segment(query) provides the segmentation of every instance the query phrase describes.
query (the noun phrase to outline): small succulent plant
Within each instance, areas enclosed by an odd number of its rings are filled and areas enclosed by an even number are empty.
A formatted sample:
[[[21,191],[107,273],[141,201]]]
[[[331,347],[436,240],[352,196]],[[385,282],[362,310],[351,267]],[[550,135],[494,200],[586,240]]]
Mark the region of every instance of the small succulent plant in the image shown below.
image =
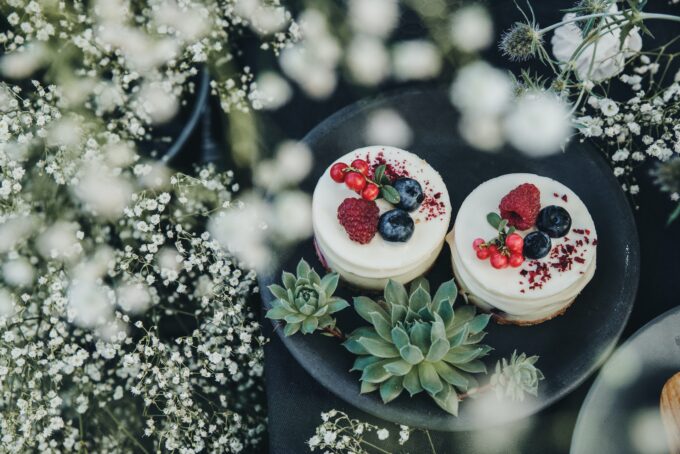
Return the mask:
[[[499,398],[507,398],[512,401],[523,401],[525,397],[525,392],[536,397],[539,381],[544,379],[544,375],[535,365],[539,358],[538,356],[534,356],[528,357],[523,353],[519,355],[514,351],[509,361],[505,359],[497,362],[494,374],[492,376],[490,382],[496,393]]]
[[[479,344],[486,334],[483,330],[488,323],[490,315],[477,315],[474,306],[462,306],[454,310],[453,305],[458,293],[454,280],[444,282],[432,297],[427,280],[420,278],[412,283],[409,293],[401,283],[390,280],[384,289],[384,301],[376,302],[365,296],[354,297],[354,307],[357,313],[372,325],[359,328],[350,334],[344,345],[347,349],[358,356],[352,370],[361,372],[361,393],[367,393],[379,389],[383,402],[388,403],[400,395],[405,388],[411,396],[426,391],[442,409],[454,415],[458,412],[459,394],[479,385],[473,374],[486,373],[486,367],[480,359],[488,354],[491,347]]]
[[[284,334],[289,337],[299,331],[305,334],[310,334],[317,330],[334,329],[336,320],[331,315],[349,306],[347,301],[333,295],[338,285],[339,277],[336,273],[329,273],[322,278],[303,258],[297,265],[296,275],[283,271],[282,276],[283,286],[274,284],[267,287],[276,299],[271,303],[271,307],[266,314],[267,318],[285,321]]]

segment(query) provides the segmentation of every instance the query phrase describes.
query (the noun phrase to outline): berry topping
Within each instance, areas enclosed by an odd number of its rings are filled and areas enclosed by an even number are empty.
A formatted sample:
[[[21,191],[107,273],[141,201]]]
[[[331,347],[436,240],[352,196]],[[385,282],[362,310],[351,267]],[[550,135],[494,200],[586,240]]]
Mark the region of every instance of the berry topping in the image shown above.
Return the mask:
[[[543,232],[539,231],[528,233],[524,239],[524,245],[523,250],[524,256],[530,259],[539,259],[545,257],[551,251],[551,241],[549,236]]]
[[[473,241],[473,248],[476,252],[477,251],[481,249],[480,246],[484,244],[485,244],[485,240],[481,238],[478,238]]]
[[[567,210],[559,206],[552,205],[544,208],[540,211],[536,223],[537,228],[545,233],[552,238],[558,238],[567,234],[571,227],[571,218]]]
[[[349,172],[345,177],[345,183],[347,187],[354,191],[358,193],[363,190],[367,183],[365,178],[362,174],[355,172]]]
[[[351,167],[360,173],[365,176],[368,176],[369,170],[369,166],[367,162],[365,160],[361,159],[356,159],[351,163]]]
[[[377,185],[372,183],[368,183],[361,193],[362,197],[366,200],[372,201],[376,199],[380,193],[380,189]]]
[[[330,167],[330,175],[333,180],[339,183],[344,182],[346,174],[345,169],[349,168],[344,162],[339,162]]]
[[[528,183],[523,183],[502,198],[499,206],[501,218],[506,219],[509,225],[513,226],[519,230],[526,230],[530,228],[535,224],[540,208],[540,191],[535,185]]]
[[[478,248],[476,252],[478,259],[483,260],[487,259],[489,256],[489,248]]]
[[[520,253],[512,253],[509,259],[509,262],[510,266],[515,268],[521,266],[524,261],[524,256]]]
[[[407,212],[401,209],[394,209],[384,213],[380,216],[378,228],[381,235],[386,241],[399,242],[405,242],[409,240],[413,233],[414,229],[414,221]]]
[[[375,202],[357,198],[347,198],[342,202],[338,208],[337,216],[340,223],[345,229],[350,239],[364,245],[372,240],[377,230],[379,211],[377,204]]]
[[[425,197],[423,190],[419,182],[411,178],[400,178],[393,182],[393,186],[399,194],[399,202],[396,206],[407,211],[413,211],[419,207],[423,201]]]
[[[524,242],[522,237],[516,233],[512,233],[506,237],[505,241],[505,245],[510,252],[518,253],[522,254],[523,246]]]
[[[491,255],[490,261],[492,266],[497,269],[502,269],[507,267],[508,265],[508,257],[504,254],[500,253],[496,253]]]

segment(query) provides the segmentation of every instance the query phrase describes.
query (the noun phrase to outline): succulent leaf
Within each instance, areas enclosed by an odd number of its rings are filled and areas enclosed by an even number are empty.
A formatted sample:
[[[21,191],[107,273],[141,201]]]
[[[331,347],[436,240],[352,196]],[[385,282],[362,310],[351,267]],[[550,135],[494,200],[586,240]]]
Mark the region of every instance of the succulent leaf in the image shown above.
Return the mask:
[[[286,336],[290,336],[296,333],[300,329],[301,325],[300,323],[287,323],[284,328],[284,333]]]
[[[301,259],[298,263],[296,271],[298,278],[303,277],[307,277],[311,269],[308,263],[303,259]]]
[[[283,271],[282,276],[282,282],[287,290],[294,290],[296,286],[297,278],[291,273]]]
[[[380,387],[378,385],[366,381],[362,381],[361,384],[360,394],[365,394],[376,390]]]
[[[474,374],[487,371],[480,359],[490,351],[490,347],[478,344],[485,334],[483,330],[489,322],[489,315],[476,315],[475,307],[467,305],[453,308],[458,292],[455,282],[451,280],[441,285],[431,298],[429,284],[424,278],[412,282],[408,293],[403,285],[389,280],[384,290],[385,302],[377,302],[364,296],[354,298],[354,307],[357,313],[370,324],[353,331],[344,345],[347,349],[358,356],[353,368],[362,372],[362,392],[370,392],[379,388],[381,397],[385,403],[393,401],[405,388],[411,396],[426,391],[441,408],[452,414],[458,414],[458,395],[477,385]]]
[[[326,275],[321,279],[320,286],[323,290],[328,298],[331,298],[337,288],[339,281],[339,275],[335,273],[331,273]]]
[[[326,306],[324,306],[329,314],[337,312],[345,308],[349,307],[349,303],[345,300],[340,298],[331,298]]]
[[[274,297],[278,299],[287,299],[288,294],[286,289],[277,284],[273,284],[268,287],[268,288]]]

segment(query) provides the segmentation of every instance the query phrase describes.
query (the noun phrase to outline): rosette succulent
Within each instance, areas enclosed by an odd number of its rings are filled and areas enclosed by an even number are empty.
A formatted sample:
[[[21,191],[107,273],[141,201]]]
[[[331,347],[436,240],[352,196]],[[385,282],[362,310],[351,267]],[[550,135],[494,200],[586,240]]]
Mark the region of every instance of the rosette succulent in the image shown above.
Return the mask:
[[[283,271],[282,276],[283,287],[276,284],[270,285],[268,289],[276,299],[271,303],[271,307],[266,314],[267,318],[285,321],[284,334],[289,337],[299,331],[305,334],[313,333],[316,329],[335,328],[335,319],[330,315],[349,306],[347,301],[333,295],[338,285],[339,277],[336,273],[330,273],[321,278],[317,272],[303,259],[297,264],[296,275]]]
[[[427,280],[421,278],[412,283],[409,293],[401,283],[390,280],[384,289],[384,301],[377,302],[364,296],[354,298],[354,307],[357,313],[372,325],[359,328],[350,334],[344,345],[347,349],[358,356],[352,370],[361,372],[361,393],[379,390],[383,402],[388,403],[400,395],[405,388],[411,396],[426,391],[441,408],[454,415],[458,413],[459,394],[479,385],[473,374],[486,373],[486,367],[480,359],[488,354],[491,348],[480,344],[486,333],[482,331],[488,323],[490,315],[477,315],[474,306],[461,306],[454,310],[453,305],[458,293],[454,280],[444,282],[432,297]]]
[[[491,378],[490,382],[496,393],[499,398],[507,398],[513,401],[523,401],[526,393],[536,396],[540,379],[544,379],[544,375],[535,365],[539,358],[538,356],[534,356],[528,357],[523,353],[519,355],[514,351],[509,361],[504,358],[496,364],[495,371]]]

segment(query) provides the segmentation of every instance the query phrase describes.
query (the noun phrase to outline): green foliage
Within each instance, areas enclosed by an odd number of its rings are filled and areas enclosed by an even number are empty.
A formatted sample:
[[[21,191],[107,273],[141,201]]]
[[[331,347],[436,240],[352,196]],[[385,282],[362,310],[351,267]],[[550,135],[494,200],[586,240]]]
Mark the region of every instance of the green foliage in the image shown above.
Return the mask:
[[[350,306],[344,299],[333,296],[339,281],[338,273],[330,273],[321,278],[317,272],[302,258],[297,266],[296,275],[283,271],[282,276],[283,286],[275,284],[268,286],[269,290],[276,299],[272,303],[272,307],[267,311],[266,318],[285,321],[284,333],[287,337],[299,331],[305,334],[310,334],[317,330],[334,327],[336,320],[330,315]]]
[[[354,310],[371,325],[361,327],[350,334],[344,345],[348,350],[358,356],[352,370],[361,372],[361,392],[366,393],[378,390],[383,402],[387,403],[398,397],[405,389],[411,396],[425,391],[444,410],[454,415],[458,413],[459,395],[478,385],[474,375],[486,372],[486,367],[480,359],[487,355],[492,348],[478,343],[485,337],[484,329],[490,319],[490,315],[477,315],[474,306],[463,306],[454,310],[453,306],[457,296],[457,288],[453,280],[443,283],[432,297],[427,279],[419,278],[411,284],[410,292],[400,283],[390,280],[384,290],[384,301],[377,302],[365,296],[354,297]]]

